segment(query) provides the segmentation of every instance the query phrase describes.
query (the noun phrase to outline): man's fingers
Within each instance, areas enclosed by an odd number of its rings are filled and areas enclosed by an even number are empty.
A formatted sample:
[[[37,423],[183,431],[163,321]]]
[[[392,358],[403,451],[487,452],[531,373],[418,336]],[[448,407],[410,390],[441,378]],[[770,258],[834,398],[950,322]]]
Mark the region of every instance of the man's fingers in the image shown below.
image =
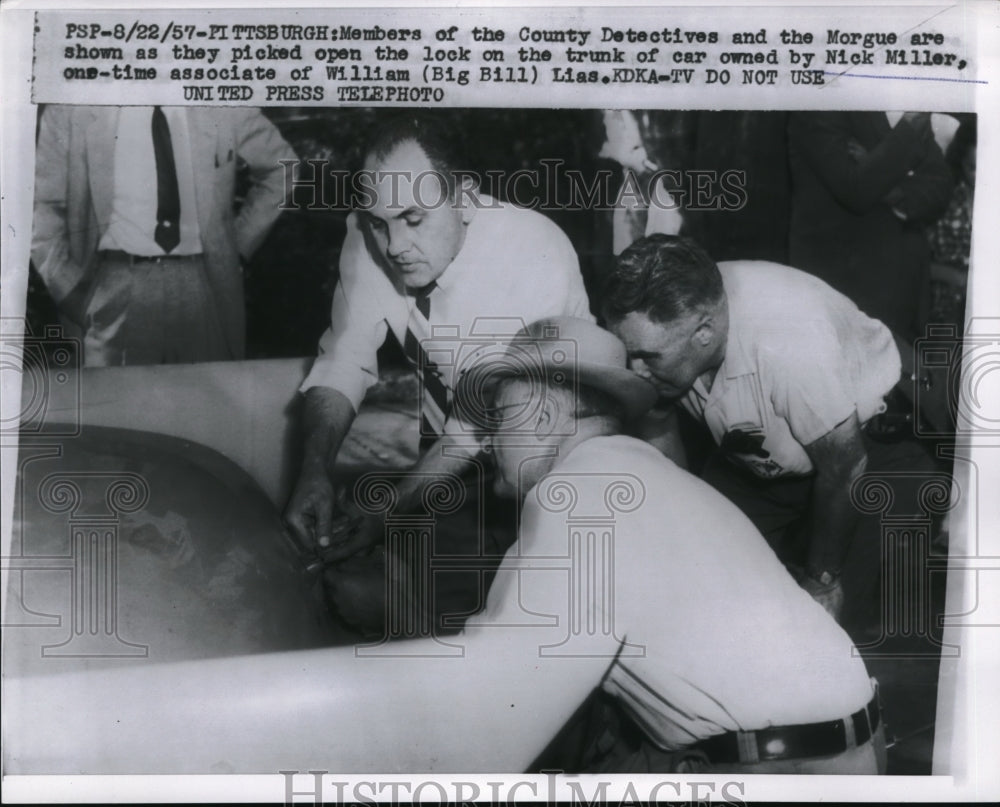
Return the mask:
[[[328,560],[342,560],[352,556],[376,543],[380,537],[374,525],[366,520],[345,519],[345,529],[338,531],[336,524],[332,531],[330,544],[323,551],[324,558]]]
[[[344,560],[352,556],[357,551],[357,547],[352,545],[350,541],[339,541],[341,542],[332,543],[325,547],[322,553],[322,556],[325,562],[336,562]]]
[[[308,547],[311,542],[310,530],[305,520],[304,515],[300,510],[290,508],[286,511],[284,520],[292,534],[298,545],[303,548]]]
[[[324,559],[328,561],[338,561],[347,559],[370,545],[371,541],[360,531],[339,533],[333,536],[331,543],[323,552]]]
[[[321,547],[326,547],[330,545],[331,541],[331,522],[332,518],[331,503],[327,501],[314,503],[314,508],[316,512],[316,528],[315,526],[316,543]]]

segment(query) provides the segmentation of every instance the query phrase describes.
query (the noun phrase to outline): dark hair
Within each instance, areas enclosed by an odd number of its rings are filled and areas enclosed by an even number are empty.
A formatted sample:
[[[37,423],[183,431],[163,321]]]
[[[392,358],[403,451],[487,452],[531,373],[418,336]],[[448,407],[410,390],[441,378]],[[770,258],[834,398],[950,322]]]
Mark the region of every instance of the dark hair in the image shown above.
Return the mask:
[[[469,173],[469,165],[461,137],[447,118],[442,115],[423,112],[408,112],[396,115],[376,123],[361,154],[362,165],[370,158],[380,161],[385,159],[399,146],[408,142],[414,142],[426,155],[433,169],[444,176],[449,189],[453,194],[456,184],[456,173]]]
[[[721,275],[714,261],[703,248],[691,239],[661,234],[652,234],[636,241],[619,256],[602,294],[602,311],[607,322],[619,322],[632,312],[645,313],[653,322],[666,323],[717,303],[724,294]]]

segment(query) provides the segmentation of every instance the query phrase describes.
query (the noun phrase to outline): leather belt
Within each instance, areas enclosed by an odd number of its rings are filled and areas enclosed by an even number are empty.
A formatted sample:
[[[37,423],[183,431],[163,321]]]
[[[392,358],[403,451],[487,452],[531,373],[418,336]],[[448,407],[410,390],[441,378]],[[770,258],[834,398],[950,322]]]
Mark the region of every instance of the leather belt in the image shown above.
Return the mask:
[[[203,257],[202,253],[183,255],[137,256],[120,250],[103,250],[99,253],[102,259],[126,262],[132,265],[143,263],[151,263],[158,264],[197,260]]]
[[[690,746],[691,750],[702,750],[712,763],[752,763],[765,761],[830,756],[864,744],[872,737],[881,722],[877,687],[876,693],[866,706],[844,719],[808,724],[772,727],[755,731],[732,731],[714,736]]]

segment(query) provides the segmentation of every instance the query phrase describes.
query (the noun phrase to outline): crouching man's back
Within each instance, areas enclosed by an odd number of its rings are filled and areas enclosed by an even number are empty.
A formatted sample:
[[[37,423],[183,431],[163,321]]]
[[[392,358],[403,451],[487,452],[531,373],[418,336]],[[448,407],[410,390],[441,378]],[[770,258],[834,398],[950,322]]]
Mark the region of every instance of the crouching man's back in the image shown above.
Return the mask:
[[[610,662],[601,685],[627,716],[613,731],[616,747],[587,762],[589,771],[702,770],[780,773],[875,773],[884,771],[884,746],[875,685],[847,634],[790,576],[758,531],[738,509],[707,484],[673,464],[648,444],[613,434],[576,444],[525,496],[520,539],[508,553],[492,592],[485,621],[507,624],[528,614],[557,614],[559,624],[549,628],[556,641],[539,638],[541,656],[607,654]],[[554,574],[552,558],[566,558],[567,574]]]

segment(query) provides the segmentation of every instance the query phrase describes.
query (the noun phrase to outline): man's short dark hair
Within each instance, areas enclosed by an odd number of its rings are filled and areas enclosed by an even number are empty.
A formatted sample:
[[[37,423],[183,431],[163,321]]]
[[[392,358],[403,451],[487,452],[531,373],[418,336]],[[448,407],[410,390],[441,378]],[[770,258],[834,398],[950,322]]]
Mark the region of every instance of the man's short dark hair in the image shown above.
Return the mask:
[[[469,165],[461,136],[445,115],[422,112],[409,112],[394,115],[375,124],[361,156],[362,165],[371,158],[381,162],[398,147],[409,142],[415,143],[426,155],[433,169],[443,175],[450,192],[454,192],[456,184],[456,174],[469,173]]]
[[[717,303],[724,294],[721,275],[715,262],[704,249],[691,239],[661,234],[652,234],[636,241],[620,255],[606,284],[602,298],[602,311],[607,322],[619,322],[632,312],[642,313],[655,322],[668,323]]]

